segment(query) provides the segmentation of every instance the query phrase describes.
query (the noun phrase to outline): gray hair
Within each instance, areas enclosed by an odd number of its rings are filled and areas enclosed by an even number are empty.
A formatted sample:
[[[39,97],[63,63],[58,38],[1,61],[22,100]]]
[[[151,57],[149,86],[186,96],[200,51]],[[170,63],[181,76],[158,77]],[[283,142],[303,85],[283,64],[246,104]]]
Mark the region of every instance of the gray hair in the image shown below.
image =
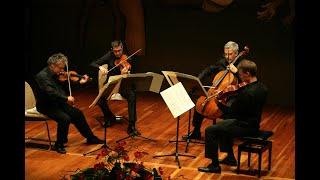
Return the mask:
[[[68,64],[68,60],[67,56],[63,55],[65,54],[59,53],[55,53],[57,54],[53,54],[52,57],[51,55],[47,61],[47,63],[48,65],[57,64],[57,63],[62,61],[63,62],[66,64],[67,62]]]
[[[232,41],[230,41],[226,43],[224,47],[226,49],[230,49],[234,52],[238,53],[239,47],[237,43]]]

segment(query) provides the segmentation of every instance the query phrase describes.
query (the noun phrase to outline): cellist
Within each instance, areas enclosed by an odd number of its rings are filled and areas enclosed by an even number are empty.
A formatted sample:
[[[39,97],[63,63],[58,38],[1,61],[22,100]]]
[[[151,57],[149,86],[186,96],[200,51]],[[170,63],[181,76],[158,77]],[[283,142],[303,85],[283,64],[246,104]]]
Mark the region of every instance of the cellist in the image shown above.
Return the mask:
[[[228,68],[234,73],[235,77],[238,77],[237,68],[235,67],[242,59],[241,57],[231,66],[228,65],[235,60],[238,55],[239,47],[237,43],[232,41],[228,41],[224,46],[224,57],[216,61],[214,65],[211,65],[205,68],[198,76],[198,77],[201,81],[208,77],[212,80],[215,75],[221,71],[225,70]],[[189,134],[189,139],[201,139],[201,135],[200,130],[202,122],[204,118],[204,116],[195,111],[194,112],[193,119],[192,123],[194,127],[193,131]],[[185,135],[181,138],[186,139],[188,135]]]

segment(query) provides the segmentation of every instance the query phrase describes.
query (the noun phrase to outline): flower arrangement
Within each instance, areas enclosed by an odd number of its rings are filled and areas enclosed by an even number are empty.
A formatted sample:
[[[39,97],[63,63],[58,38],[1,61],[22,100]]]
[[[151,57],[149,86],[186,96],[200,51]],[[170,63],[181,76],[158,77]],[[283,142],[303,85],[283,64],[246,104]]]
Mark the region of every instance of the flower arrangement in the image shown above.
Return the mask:
[[[159,166],[158,171],[156,168],[150,169],[146,168],[140,160],[143,156],[149,154],[141,151],[136,151],[134,154],[135,158],[132,162],[129,161],[128,151],[123,147],[127,144],[124,141],[117,144],[116,148],[113,150],[106,148],[102,149],[100,153],[96,156],[96,160],[103,159],[103,160],[97,163],[91,168],[87,168],[83,170],[78,170],[75,174],[71,175],[71,180],[86,180],[90,179],[94,180],[98,179],[99,180],[130,180],[134,179],[139,180],[162,180],[163,169]]]

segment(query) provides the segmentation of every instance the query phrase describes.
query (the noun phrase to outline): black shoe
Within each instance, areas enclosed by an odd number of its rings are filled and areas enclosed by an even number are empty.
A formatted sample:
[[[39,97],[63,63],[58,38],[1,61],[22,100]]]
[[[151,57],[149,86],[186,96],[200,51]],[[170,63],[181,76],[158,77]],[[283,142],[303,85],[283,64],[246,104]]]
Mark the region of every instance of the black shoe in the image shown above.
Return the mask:
[[[52,150],[56,151],[57,152],[62,154],[66,154],[66,151],[63,144],[58,144],[56,142],[52,148]]]
[[[201,139],[201,135],[200,131],[193,131],[188,135],[186,135],[182,136],[183,141],[184,140],[187,140],[187,138],[192,139],[202,140]]]
[[[221,167],[219,165],[215,165],[211,164],[206,167],[200,167],[199,166],[198,171],[202,172],[213,173],[221,173]]]
[[[87,138],[87,144],[104,144],[104,140],[102,140],[96,137],[91,137],[93,138]]]
[[[230,166],[237,166],[237,160],[234,158],[236,157],[228,156],[227,157],[220,161],[219,162],[219,163],[224,164]]]

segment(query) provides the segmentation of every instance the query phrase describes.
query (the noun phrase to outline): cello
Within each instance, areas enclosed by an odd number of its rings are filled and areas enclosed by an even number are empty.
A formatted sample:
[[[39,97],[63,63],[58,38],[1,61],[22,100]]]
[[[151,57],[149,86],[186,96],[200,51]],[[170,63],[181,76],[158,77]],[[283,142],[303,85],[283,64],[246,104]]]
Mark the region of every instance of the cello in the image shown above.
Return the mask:
[[[228,86],[237,84],[237,79],[231,71],[230,67],[235,65],[233,65],[239,58],[240,57],[248,53],[250,49],[246,46],[245,46],[243,51],[241,51],[238,55],[228,66],[226,70],[221,71],[217,73],[212,82],[212,85],[208,91],[208,97],[202,96],[199,97],[196,103],[196,111],[201,114],[207,118],[215,120],[216,118],[221,117],[222,113],[220,109],[218,107],[216,101],[219,100],[218,97],[219,93],[224,91],[223,90]]]

